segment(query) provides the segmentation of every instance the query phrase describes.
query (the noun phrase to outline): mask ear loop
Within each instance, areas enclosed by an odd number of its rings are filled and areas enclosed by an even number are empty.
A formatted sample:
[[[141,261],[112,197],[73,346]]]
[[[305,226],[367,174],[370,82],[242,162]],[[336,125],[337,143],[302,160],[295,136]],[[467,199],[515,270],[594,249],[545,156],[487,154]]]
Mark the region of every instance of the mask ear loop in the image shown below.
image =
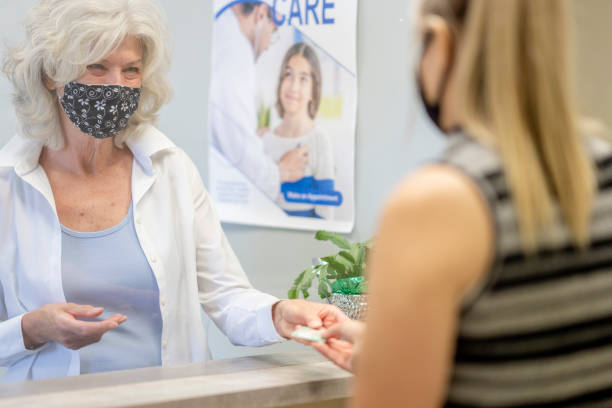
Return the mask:
[[[427,49],[430,44],[433,40],[435,36],[431,30],[429,30],[425,33],[423,43],[423,48],[422,52],[424,53]]]
[[[450,50],[450,56],[449,61],[445,69],[443,77],[438,89],[437,95],[437,99],[434,103],[438,108],[438,121],[441,114],[441,103],[446,91],[454,63],[455,57],[455,52],[453,46]],[[435,37],[434,33],[429,29],[424,36],[422,51],[421,53],[421,57],[424,55],[432,41],[433,41]],[[440,122],[435,124],[442,130]],[[449,131],[454,132],[460,129],[454,128]],[[421,91],[424,99],[424,92],[422,89]],[[420,73],[420,67],[419,70]]]
[[[436,104],[441,105],[442,99],[444,97],[450,76],[454,63],[455,52],[453,47],[451,47],[450,52],[450,57],[447,65],[445,69],[443,77],[438,89],[437,96]],[[423,55],[427,50],[432,41],[434,40],[435,36],[432,31],[428,30],[425,35],[423,49]]]
[[[451,29],[450,34],[452,43],[449,52],[450,53],[448,62],[438,96],[439,100],[438,105],[439,103],[441,107],[441,101],[443,97],[446,92],[451,75],[456,63],[456,44],[455,37]],[[456,125],[449,129],[447,133],[456,133],[462,131],[461,125]]]

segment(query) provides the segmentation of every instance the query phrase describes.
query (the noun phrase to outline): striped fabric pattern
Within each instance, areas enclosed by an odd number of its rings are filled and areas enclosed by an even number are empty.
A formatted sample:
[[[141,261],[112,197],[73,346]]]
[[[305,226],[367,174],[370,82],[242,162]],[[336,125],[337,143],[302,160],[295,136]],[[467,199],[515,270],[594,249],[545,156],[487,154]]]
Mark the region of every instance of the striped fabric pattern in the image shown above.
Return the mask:
[[[455,361],[446,406],[454,408],[475,407],[589,407],[612,407],[612,149],[603,140],[590,140],[589,150],[596,165],[599,189],[592,217],[592,243],[585,251],[579,251],[571,245],[568,232],[559,216],[559,210],[555,210],[555,225],[542,241],[541,248],[535,256],[527,256],[521,251],[516,216],[499,157],[491,150],[460,133],[451,136],[443,162],[467,174],[477,185],[489,205],[496,227],[496,251],[494,263],[483,285],[466,299],[458,328]]]

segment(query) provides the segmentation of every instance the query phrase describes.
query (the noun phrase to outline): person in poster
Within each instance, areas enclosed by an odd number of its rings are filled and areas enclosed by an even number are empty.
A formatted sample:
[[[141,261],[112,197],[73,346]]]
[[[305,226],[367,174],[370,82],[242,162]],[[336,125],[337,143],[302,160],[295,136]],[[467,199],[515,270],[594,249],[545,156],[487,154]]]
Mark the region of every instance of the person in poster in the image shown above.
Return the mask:
[[[357,0],[277,0],[246,1],[238,0],[215,0],[209,127],[209,181],[211,193],[223,222],[267,227],[348,232],[353,228],[355,216],[355,199],[354,184],[356,108],[357,104],[356,42]]]
[[[298,181],[302,178],[308,157],[308,150],[304,147],[299,147],[288,152],[276,162],[265,153],[261,139],[257,132],[256,81],[256,61],[269,47],[277,28],[272,8],[258,1],[231,3],[218,13],[214,28],[214,36],[224,40],[214,42],[212,58],[213,63],[210,100],[211,110],[211,143],[228,161],[250,179],[265,195],[275,201],[279,195],[281,183]]]
[[[316,126],[315,119],[320,105],[322,85],[322,75],[319,59],[314,49],[301,41],[291,46],[285,55],[281,66],[278,83],[276,108],[282,121],[275,129],[266,132],[263,136],[265,150],[275,161],[279,160],[288,152],[301,146],[308,147],[309,154],[303,178],[296,183],[283,183],[281,187],[282,194],[277,200],[278,205],[289,215],[294,216],[331,219],[333,215],[333,205],[314,205],[321,200],[295,199],[303,194],[317,194],[320,199],[322,192],[333,191],[334,165],[333,152],[329,137]],[[333,200],[339,196],[332,193],[333,204],[338,205],[338,201]]]

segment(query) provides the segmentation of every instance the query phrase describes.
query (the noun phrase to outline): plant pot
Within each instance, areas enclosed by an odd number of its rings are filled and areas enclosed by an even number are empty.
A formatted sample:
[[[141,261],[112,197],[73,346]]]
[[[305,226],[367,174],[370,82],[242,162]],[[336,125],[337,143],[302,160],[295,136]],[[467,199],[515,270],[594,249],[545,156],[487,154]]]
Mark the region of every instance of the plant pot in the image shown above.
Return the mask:
[[[330,302],[339,308],[350,318],[354,320],[365,320],[365,316],[367,311],[367,295],[363,294],[358,295],[354,294],[349,294],[331,293]]]

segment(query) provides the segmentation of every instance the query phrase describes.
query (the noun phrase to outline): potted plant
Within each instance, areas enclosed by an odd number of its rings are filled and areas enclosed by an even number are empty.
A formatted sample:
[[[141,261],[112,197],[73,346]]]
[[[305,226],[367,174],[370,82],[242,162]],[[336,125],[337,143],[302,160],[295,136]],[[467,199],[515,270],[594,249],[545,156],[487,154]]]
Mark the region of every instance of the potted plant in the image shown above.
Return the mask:
[[[315,239],[322,241],[330,241],[341,249],[336,254],[320,258],[320,262],[307,268],[299,274],[288,293],[289,298],[294,299],[301,295],[305,298],[309,298],[309,291],[316,276],[318,282],[318,292],[321,298],[337,306],[352,319],[364,319],[367,304],[366,299],[366,286],[365,275],[366,257],[368,249],[371,245],[370,241],[352,243],[337,233],[332,233],[325,231],[318,231],[315,235]]]

